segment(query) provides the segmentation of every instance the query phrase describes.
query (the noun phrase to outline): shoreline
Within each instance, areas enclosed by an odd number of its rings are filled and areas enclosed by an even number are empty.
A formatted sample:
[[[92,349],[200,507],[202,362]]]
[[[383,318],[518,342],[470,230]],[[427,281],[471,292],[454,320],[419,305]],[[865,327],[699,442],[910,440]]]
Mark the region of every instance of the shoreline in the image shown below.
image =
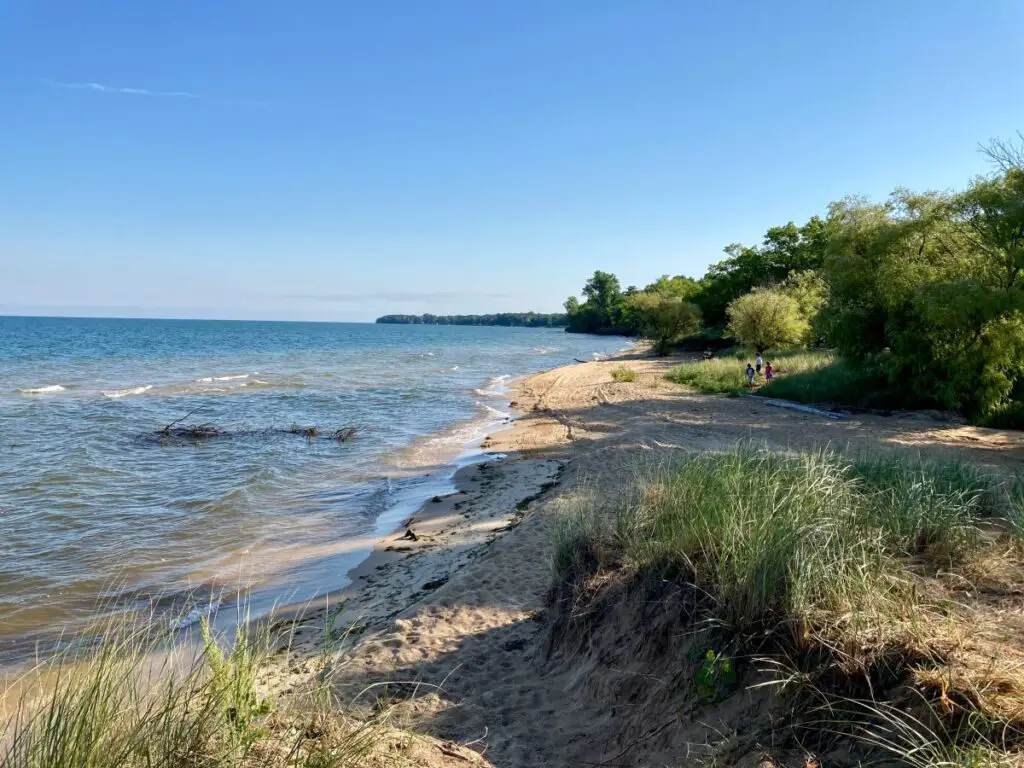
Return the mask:
[[[451,463],[450,490],[424,500],[394,527],[375,538],[362,561],[345,572],[350,584],[308,601],[281,605],[252,621],[266,623],[284,639],[277,644],[277,652],[302,657],[322,648],[327,638],[338,633],[355,638],[374,632],[445,584],[452,576],[474,561],[482,549],[519,525],[529,505],[559,486],[566,467],[565,457],[524,461],[511,447],[518,423],[530,410],[522,404],[526,383],[537,376],[581,364],[574,363],[524,375],[507,382],[505,406],[510,416],[480,432]],[[635,352],[636,342],[632,346],[593,363],[614,361]],[[269,685],[271,691],[294,687],[294,669],[286,676],[290,681]],[[380,528],[380,520],[395,517],[384,512],[374,525]],[[308,671],[300,665],[299,674]]]
[[[307,651],[310,637],[319,637],[342,628],[357,628],[360,633],[390,619],[440,586],[474,559],[478,549],[489,544],[518,524],[526,505],[556,487],[566,466],[564,458],[552,458],[528,467],[516,467],[521,457],[505,447],[513,444],[518,422],[530,411],[522,403],[527,382],[538,376],[580,365],[611,362],[647,352],[644,343],[631,339],[629,346],[599,360],[571,363],[513,378],[503,385],[506,417],[483,428],[449,464],[453,468],[445,479],[452,487],[414,505],[414,512],[397,516],[390,509],[376,519],[374,539],[366,535],[359,540],[369,542],[364,558],[344,574],[350,583],[308,601],[285,603],[252,620],[269,622],[272,627],[290,627],[289,649]],[[382,524],[381,520],[395,521],[397,525]],[[406,534],[411,530],[415,540]]]
[[[609,502],[631,487],[637,470],[671,460],[681,452],[729,450],[750,441],[778,451],[900,452],[931,458],[960,458],[985,468],[1024,473],[1024,434],[939,422],[930,414],[852,414],[838,422],[823,415],[772,408],[754,398],[730,398],[700,394],[664,380],[664,373],[682,358],[656,358],[640,347],[603,360],[557,367],[508,383],[513,423],[484,437],[480,461],[455,468],[451,490],[421,504],[399,529],[375,540],[370,555],[347,573],[352,583],[313,602],[281,607],[262,619],[278,646],[257,677],[260,693],[290,707],[324,691],[319,687],[328,679],[330,696],[354,719],[386,710],[411,741],[435,739],[449,749],[474,750],[500,766],[601,765],[629,748],[659,750],[657,743],[638,747],[636,735],[644,724],[618,705],[615,692],[640,684],[649,690],[650,667],[621,665],[624,633],[635,643],[645,628],[611,622],[595,647],[579,653],[551,653],[560,610],[550,599],[557,534],[577,513]],[[615,381],[611,372],[624,364],[636,373],[635,381]]]
[[[957,457],[999,470],[1024,471],[1024,435],[939,422],[927,414],[852,414],[844,420],[768,407],[754,399],[702,395],[664,380],[664,373],[682,358],[656,358],[636,348],[608,360],[563,366],[516,380],[511,387],[517,416],[510,427],[488,438],[486,449],[505,458],[459,470],[455,493],[423,506],[410,524],[419,539],[406,541],[398,531],[379,542],[373,555],[359,567],[353,587],[299,616],[279,617],[282,631],[294,627],[294,642],[281,646],[281,661],[261,681],[272,694],[304,696],[310,690],[319,652],[330,652],[336,696],[371,709],[378,695],[413,732],[471,746],[499,766],[598,764],[609,756],[608,744],[636,738],[628,719],[619,718],[603,692],[615,675],[597,671],[588,655],[553,662],[548,653],[552,560],[558,526],[577,510],[620,493],[644,464],[670,460],[676,451],[719,451],[753,439],[776,450],[911,451],[930,457]],[[633,382],[614,382],[610,371],[625,364],[638,374]]]

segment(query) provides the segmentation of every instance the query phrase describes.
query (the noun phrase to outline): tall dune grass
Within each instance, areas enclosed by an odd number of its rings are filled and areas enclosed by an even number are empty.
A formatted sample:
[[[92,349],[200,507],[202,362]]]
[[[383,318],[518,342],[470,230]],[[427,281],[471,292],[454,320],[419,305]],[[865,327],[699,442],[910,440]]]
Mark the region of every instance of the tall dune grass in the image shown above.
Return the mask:
[[[780,686],[796,686],[805,704],[815,702],[808,727],[859,739],[913,766],[1024,764],[1016,745],[1024,736],[1024,670],[1009,659],[1003,664],[968,641],[977,613],[961,613],[940,583],[954,577],[960,587],[969,580],[959,570],[1019,551],[1022,492],[1018,480],[991,475],[964,463],[891,455],[847,458],[833,451],[787,455],[744,445],[728,452],[694,454],[641,469],[620,503],[568,516],[557,533],[554,562],[556,599],[572,595],[571,616],[600,615],[607,608],[588,605],[603,586],[625,577],[631,585],[646,585],[647,592],[628,591],[630,601],[686,605],[686,631],[707,633],[715,647],[748,658],[755,656],[775,672]],[[875,697],[876,688],[859,701],[845,698],[860,682],[885,679],[894,690],[931,691],[936,698],[934,712],[914,715]],[[947,656],[955,646],[964,654]]]
[[[832,451],[793,455],[743,447],[727,453],[704,453],[639,472],[634,493],[611,517],[593,513],[563,527],[556,549],[556,573],[562,576],[581,563],[611,558],[671,579],[681,574],[708,595],[714,617],[739,634],[764,633],[784,625],[828,621],[837,625],[866,620],[885,623],[887,617],[910,615],[911,582],[903,577],[903,561],[911,556],[943,568],[963,557],[978,543],[981,519],[996,520],[1013,530],[1020,506],[1008,484],[962,464],[891,457],[867,457],[851,461]]]
[[[233,638],[218,637],[205,622],[199,647],[183,642],[165,626],[149,621],[122,623],[112,619],[89,652],[58,654],[27,674],[3,709],[13,713],[6,725],[0,722],[0,765],[10,768],[227,768],[255,766],[302,768],[339,768],[364,765],[380,734],[382,724],[344,719],[344,710],[331,700],[325,681],[301,708],[288,708],[260,694],[257,679],[271,658],[270,634],[245,623]]]

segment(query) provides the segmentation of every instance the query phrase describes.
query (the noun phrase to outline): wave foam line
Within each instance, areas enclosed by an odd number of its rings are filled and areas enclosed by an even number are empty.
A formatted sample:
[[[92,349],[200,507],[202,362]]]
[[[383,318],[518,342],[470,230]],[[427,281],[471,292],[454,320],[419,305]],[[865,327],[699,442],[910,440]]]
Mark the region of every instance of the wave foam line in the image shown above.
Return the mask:
[[[109,398],[116,399],[128,396],[142,394],[152,389],[154,385],[150,384],[132,388],[118,389],[117,390],[103,391],[102,394]]]
[[[45,394],[51,394],[65,391],[65,387],[59,384],[55,384],[32,388],[17,389],[19,393],[32,395]]]

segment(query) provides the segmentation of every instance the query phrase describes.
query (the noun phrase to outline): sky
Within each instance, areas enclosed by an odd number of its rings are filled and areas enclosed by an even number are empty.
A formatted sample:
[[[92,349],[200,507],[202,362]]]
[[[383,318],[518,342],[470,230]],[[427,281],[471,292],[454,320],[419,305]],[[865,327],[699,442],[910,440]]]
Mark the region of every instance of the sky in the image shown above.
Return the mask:
[[[1024,4],[1016,0],[740,1],[565,0],[381,2],[231,0],[184,2],[0,0],[0,313],[366,321],[388,312],[557,311],[596,268],[617,273],[623,285],[645,285],[663,273],[700,276],[730,242],[758,243],[767,227],[824,213],[829,202],[853,194],[882,199],[896,187],[948,190],[988,170],[977,143],[1023,129]]]

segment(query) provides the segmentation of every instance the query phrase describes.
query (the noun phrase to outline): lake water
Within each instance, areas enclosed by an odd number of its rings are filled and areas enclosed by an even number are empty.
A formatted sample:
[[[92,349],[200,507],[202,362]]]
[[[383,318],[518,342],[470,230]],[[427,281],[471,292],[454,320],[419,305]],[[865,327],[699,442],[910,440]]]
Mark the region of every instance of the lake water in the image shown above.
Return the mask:
[[[0,665],[23,658],[62,630],[72,632],[100,606],[121,610],[157,604],[185,624],[199,616],[203,606],[182,604],[189,593],[229,592],[242,583],[257,612],[279,601],[303,601],[346,584],[345,573],[365,555],[365,537],[384,534],[450,479],[454,462],[507,416],[503,384],[513,377],[624,348],[625,339],[569,335],[559,330],[353,324],[0,317]],[[227,434],[211,440],[160,440],[155,431],[183,416],[185,424],[211,423]],[[290,434],[291,425],[318,426],[324,432],[355,425],[358,435],[348,442]]]

